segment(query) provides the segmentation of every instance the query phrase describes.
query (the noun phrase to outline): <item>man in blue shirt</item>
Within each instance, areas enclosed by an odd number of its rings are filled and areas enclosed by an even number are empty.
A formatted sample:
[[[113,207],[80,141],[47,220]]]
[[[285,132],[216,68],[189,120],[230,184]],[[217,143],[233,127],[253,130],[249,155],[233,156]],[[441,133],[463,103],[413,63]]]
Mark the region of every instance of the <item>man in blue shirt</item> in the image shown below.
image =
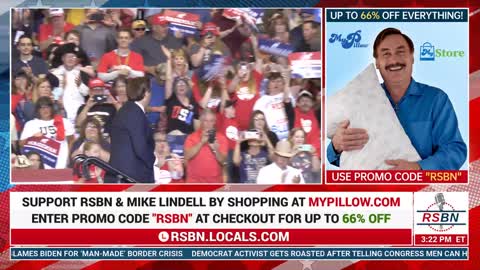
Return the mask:
[[[458,170],[462,166],[466,159],[467,148],[460,133],[456,115],[452,105],[446,93],[437,88],[416,82],[411,76],[414,59],[414,48],[412,40],[397,29],[391,28],[386,28],[377,35],[373,48],[373,55],[376,61],[376,67],[380,72],[384,82],[382,86],[401,124],[421,158],[419,162],[412,162],[405,160],[385,160],[387,164],[392,166],[391,170]],[[343,151],[349,151],[361,149],[369,139],[367,129],[349,128],[349,121],[345,120],[340,124],[327,149],[327,158],[331,164],[338,166],[340,161],[340,156]]]

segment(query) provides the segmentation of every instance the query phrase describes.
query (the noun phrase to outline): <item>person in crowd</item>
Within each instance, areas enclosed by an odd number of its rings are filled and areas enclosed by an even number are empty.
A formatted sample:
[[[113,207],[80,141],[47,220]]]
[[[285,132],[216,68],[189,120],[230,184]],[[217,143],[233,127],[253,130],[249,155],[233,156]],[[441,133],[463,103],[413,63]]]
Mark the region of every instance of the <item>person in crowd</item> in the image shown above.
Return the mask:
[[[290,131],[294,128],[301,128],[306,134],[305,139],[307,144],[309,144],[313,146],[318,157],[320,156],[320,121],[317,117],[314,109],[315,99],[313,95],[310,91],[306,90],[301,90],[297,96],[297,103],[295,108],[292,107],[291,101],[288,97],[284,102],[285,110],[288,117],[289,127]]]
[[[216,9],[212,11],[211,19],[212,18],[211,22],[218,26],[220,33],[227,33],[220,36],[222,41],[227,47],[230,52],[230,55],[235,59],[240,60],[240,51],[243,44],[248,41],[248,40],[253,33],[251,26],[246,23],[241,19],[234,20],[226,18],[222,14],[223,9]]]
[[[83,175],[82,168],[78,167],[74,169],[74,180],[80,183],[86,183],[90,184],[97,183],[101,184],[104,183],[106,172],[101,168],[93,164],[88,167],[88,175]],[[83,144],[82,150],[83,148],[83,154],[89,157],[95,157],[103,160],[102,156],[105,151],[99,143],[91,141],[88,141]]]
[[[96,78],[89,81],[89,94],[87,102],[83,105],[81,105],[78,109],[76,120],[76,125],[80,126],[86,119],[91,117],[96,118],[101,122],[102,126],[102,132],[107,135],[111,134],[110,133],[111,125],[118,109],[120,109],[121,105],[111,94],[109,90],[105,89],[105,83],[100,79]]]
[[[240,183],[255,184],[260,170],[261,169],[269,164],[274,154],[274,148],[267,136],[259,131],[254,129],[242,132],[241,133],[240,137],[236,144],[233,156],[233,163],[240,168]],[[247,151],[240,151],[241,143],[247,140],[248,146]]]
[[[63,91],[61,94],[67,117],[72,123],[75,123],[78,109],[81,105],[85,103],[85,96],[87,96],[89,89],[87,85],[89,78],[88,74],[80,70],[80,67],[78,55],[79,49],[72,42],[62,46],[61,58],[63,64],[57,68],[53,69],[52,73],[58,78],[60,87]]]
[[[199,44],[194,44],[191,48],[191,60],[193,67],[197,68],[192,77],[192,93],[197,103],[199,103],[202,107],[207,107],[213,110],[217,109],[221,100],[222,88],[225,87],[225,60],[229,54],[228,50],[219,37],[221,34],[217,26],[213,23],[209,22],[204,25],[201,34],[201,39]],[[210,89],[211,91],[208,97],[204,97]]]
[[[248,129],[249,122],[251,113],[255,104],[260,96],[260,88],[263,77],[261,71],[257,69],[257,66],[253,67],[250,63],[243,61],[237,64],[235,77],[232,79],[227,88],[229,93],[236,102],[235,107],[237,114],[237,119],[240,129],[244,130]]]
[[[104,54],[113,50],[117,47],[115,36],[115,29],[105,25],[104,22],[105,15],[103,11],[99,9],[86,9],[86,21],[75,28],[80,34],[80,46],[86,53],[94,67]]]
[[[306,50],[308,46],[304,37],[303,28],[303,24],[307,22],[313,22],[315,18],[315,10],[311,8],[307,8],[300,11],[301,23],[290,31],[290,43],[294,48],[296,52],[302,52]]]
[[[173,50],[172,54],[171,52],[171,57],[169,56],[167,65],[168,64],[170,66],[172,79],[174,79],[179,76],[184,77],[188,77],[188,78],[192,77],[192,71],[189,70],[188,59],[186,54],[184,50],[182,49],[176,49],[178,50]]]
[[[284,100],[290,98],[293,102],[293,98],[289,91],[289,86],[290,76],[288,71],[284,70],[282,73],[278,72],[271,72],[269,77],[268,88],[268,94],[261,97],[257,100],[253,108],[255,110],[260,110],[264,112],[268,126],[276,134],[279,139],[284,139],[288,138],[288,133],[289,129],[288,124],[288,119],[284,109]]]
[[[108,162],[110,158],[110,144],[108,140],[103,136],[102,129],[103,129],[102,124],[98,119],[94,118],[87,118],[82,124],[79,129],[79,136],[73,143],[71,149],[71,153],[70,157],[73,162],[74,157],[80,154],[84,154],[84,147],[85,143],[89,142],[93,142],[99,144],[102,149],[100,156],[101,159]]]
[[[228,142],[224,135],[216,131],[215,127],[216,123],[216,114],[210,110],[207,109],[202,111],[200,118],[200,128],[196,131],[188,136],[185,142],[184,148],[185,150],[185,161],[187,164],[187,172],[186,183],[224,183],[226,179],[223,174],[223,170],[224,162],[226,161],[228,152]]]
[[[170,148],[167,141],[167,135],[161,132],[157,132],[154,134],[155,148],[155,153],[156,161],[154,169],[155,183],[183,182],[184,171],[182,159],[178,155],[171,153]]]
[[[257,179],[257,184],[288,184],[305,183],[301,171],[292,167],[288,165],[291,157],[294,156],[293,150],[291,145],[288,140],[282,140],[277,143],[274,154],[273,163],[264,167],[259,171]]]
[[[290,132],[289,137],[289,141],[292,145],[295,152],[295,154],[290,160],[290,166],[297,169],[301,170],[304,179],[306,183],[320,183],[320,176],[321,164],[319,160],[318,155],[314,146],[307,143],[306,138],[306,132],[301,128],[293,128]]]
[[[208,108],[212,110],[216,110],[220,107],[220,103],[222,98],[223,90],[226,86],[224,71],[222,65],[224,64],[217,64],[218,61],[223,62],[224,60],[229,54],[228,50],[219,37],[221,33],[218,28],[214,23],[209,22],[204,25],[201,34],[201,39],[200,44],[193,44],[191,51],[191,58],[193,67],[198,67],[196,72],[192,75],[192,93],[195,100],[203,108]]]
[[[21,36],[17,45],[17,49],[19,52],[19,58],[12,63],[12,68],[13,74],[17,74],[18,72],[23,71],[29,78],[33,83],[39,78],[45,77],[49,72],[47,63],[40,57],[32,54],[33,50],[33,41],[31,37],[27,36]]]
[[[51,82],[46,78],[40,78],[35,82],[32,93],[32,100],[24,102],[24,114],[27,121],[31,120],[35,118],[35,104],[40,97],[47,97],[51,98],[54,103],[54,111],[60,115],[65,116],[65,112],[63,107],[62,100],[52,92]]]
[[[222,102],[220,110],[217,114],[217,120],[216,129],[226,137],[228,141],[228,155],[227,160],[226,173],[228,177],[228,183],[233,183],[237,182],[240,177],[238,170],[238,167],[233,164],[233,155],[235,148],[236,142],[238,141],[239,137],[238,123],[236,119],[236,111],[234,106],[236,101],[230,100],[227,99],[227,95],[223,95]]]
[[[142,37],[146,34],[147,26],[145,21],[143,20],[136,20],[132,22],[131,28],[133,36],[133,41]]]
[[[11,36],[11,47],[13,48],[17,46],[19,42],[20,37],[25,36],[33,38],[35,34],[33,27],[33,13],[30,9],[26,8],[13,8],[11,15],[11,26],[12,26],[11,30],[12,35]],[[18,58],[18,52],[12,51],[12,62]]]
[[[57,48],[58,49],[61,45],[56,43],[53,43],[46,49],[45,54],[45,59],[49,69],[53,69],[53,68],[57,67],[62,64],[61,57],[59,61],[58,62],[56,58],[55,60]],[[55,64],[58,63],[55,67],[54,63]]]
[[[56,68],[62,65],[62,57],[64,45],[70,43],[74,44],[78,49],[77,54],[79,66],[78,69],[86,73],[91,77],[96,77],[96,72],[94,68],[91,63],[90,59],[87,54],[80,46],[80,33],[75,29],[66,33],[65,40],[64,44],[59,44],[58,49],[53,51],[53,56],[51,60],[51,68]],[[47,48],[47,58],[48,60],[49,51]],[[67,45],[66,48],[69,48],[70,45]]]
[[[209,22],[204,25],[201,32],[201,39],[199,44],[194,44],[191,49],[191,60],[193,67],[199,67],[213,61],[215,57],[222,56],[228,56],[229,52],[225,44],[221,41],[219,37],[221,34],[216,24],[212,22]]]
[[[111,148],[110,165],[119,169],[128,176],[141,183],[154,183],[154,161],[155,163],[153,133],[148,123],[148,120],[145,115],[145,109],[148,105],[150,101],[151,95],[150,83],[148,77],[140,77],[134,78],[128,80],[127,89],[127,93],[129,100],[126,104],[121,107],[113,121],[111,131]],[[107,175],[104,182],[115,183],[119,181],[114,175]]]
[[[49,21],[50,22],[40,25],[38,39],[39,43],[39,47],[41,51],[45,51],[52,43],[58,42],[62,42],[64,39],[64,35],[75,27],[74,25],[67,22],[65,22],[65,17],[64,10],[60,8],[53,8],[48,11]]]
[[[166,90],[166,113],[168,116],[167,133],[178,130],[182,134],[190,134],[196,130],[200,124],[199,120],[199,112],[200,106],[193,98],[189,97],[190,88],[188,80],[184,77],[176,77],[170,84],[170,77],[167,81]]]
[[[313,52],[320,51],[321,47],[321,40],[320,27],[319,23],[312,21],[305,21],[302,26],[303,34],[303,38],[305,42],[303,47],[297,48],[297,50],[307,52]]]
[[[29,169],[41,170],[45,169],[42,157],[39,153],[34,151],[30,151],[25,155],[28,159],[29,160],[31,165],[30,165]]]
[[[144,70],[143,57],[139,54],[133,51],[131,51],[129,47],[132,41],[132,33],[128,30],[119,30],[116,35],[116,40],[118,44],[118,48],[101,56],[100,62],[97,68],[99,78],[107,82],[115,79],[120,76],[123,76],[128,78],[143,77],[144,75]]]
[[[28,141],[36,141],[40,140],[40,143],[46,144],[53,148],[58,146],[58,155],[56,155],[55,159],[47,164],[45,161],[45,168],[50,169],[54,168],[59,169],[66,168],[69,155],[69,145],[73,143],[75,130],[71,122],[59,115],[55,115],[53,101],[48,97],[40,97],[36,103],[36,118],[27,122],[20,137],[20,147],[28,147]]]
[[[121,19],[120,20],[121,14],[122,14],[121,9],[108,9],[103,13],[105,14],[103,22],[104,24],[105,25],[111,28],[116,29],[120,29],[122,26],[123,28],[123,23]]]
[[[131,43],[130,48],[134,51],[142,55],[145,67],[144,68],[145,72],[153,76],[157,75],[156,69],[159,64],[166,63],[167,57],[161,48],[163,46],[168,49],[178,49],[182,47],[182,39],[176,37],[169,33],[168,26],[169,23],[163,15],[158,14],[153,16],[151,20],[152,28],[151,33],[136,39]]]
[[[76,46],[80,46],[80,42],[81,38],[80,32],[74,29],[66,33],[65,38],[65,43],[72,43],[76,45]]]
[[[284,43],[289,43],[289,30],[288,21],[286,17],[279,13],[275,13],[270,19],[270,26],[268,31],[269,37],[277,41]]]
[[[228,96],[224,79],[217,80],[213,80],[208,83],[208,86],[203,94],[201,93],[201,89],[194,87],[192,91],[194,99],[197,101],[202,109],[209,109],[213,111],[220,111],[220,108],[222,100],[226,100]]]
[[[124,77],[118,77],[113,81],[112,88],[112,92],[114,96],[118,103],[122,106],[128,101],[127,90],[127,79]]]
[[[265,115],[263,112],[264,111],[257,110],[253,111],[249,120],[248,130],[249,129],[253,129],[257,130],[261,133],[266,135],[271,144],[275,147],[277,143],[279,140],[276,134],[269,129]],[[242,144],[242,152],[245,148]]]
[[[13,79],[11,97],[11,112],[15,117],[16,121],[16,125],[17,131],[21,131],[26,121],[24,106],[27,103],[31,101],[32,97],[32,83],[29,78],[29,77],[24,71],[20,71],[20,72],[14,75]]]

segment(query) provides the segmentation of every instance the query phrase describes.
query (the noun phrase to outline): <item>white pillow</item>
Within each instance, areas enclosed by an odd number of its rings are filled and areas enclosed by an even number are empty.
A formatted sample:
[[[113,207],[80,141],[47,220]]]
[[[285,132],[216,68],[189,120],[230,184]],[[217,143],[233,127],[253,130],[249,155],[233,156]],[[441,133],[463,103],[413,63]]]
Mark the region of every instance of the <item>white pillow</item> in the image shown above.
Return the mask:
[[[349,170],[382,170],[391,168],[390,165],[385,164],[385,160],[392,159],[404,159],[410,161],[417,161],[421,159],[401,125],[386,95],[378,80],[374,65],[372,63],[365,69],[344,88],[327,99],[327,136],[331,139],[341,121],[350,120],[350,128],[362,128],[367,130],[369,137],[367,144],[360,150],[350,151],[346,151],[341,154],[340,161],[340,169]]]

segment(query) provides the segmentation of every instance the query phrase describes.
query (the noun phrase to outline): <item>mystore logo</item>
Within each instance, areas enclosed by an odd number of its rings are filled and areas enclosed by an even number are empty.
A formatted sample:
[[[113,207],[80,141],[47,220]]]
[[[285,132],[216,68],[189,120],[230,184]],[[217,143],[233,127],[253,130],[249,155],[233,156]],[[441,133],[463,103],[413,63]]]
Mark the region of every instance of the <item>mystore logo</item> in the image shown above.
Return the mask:
[[[460,50],[448,50],[440,48],[435,48],[435,46],[429,42],[424,42],[420,47],[420,60],[423,61],[435,61],[436,58],[458,58],[458,57],[462,58],[465,56],[465,52]]]

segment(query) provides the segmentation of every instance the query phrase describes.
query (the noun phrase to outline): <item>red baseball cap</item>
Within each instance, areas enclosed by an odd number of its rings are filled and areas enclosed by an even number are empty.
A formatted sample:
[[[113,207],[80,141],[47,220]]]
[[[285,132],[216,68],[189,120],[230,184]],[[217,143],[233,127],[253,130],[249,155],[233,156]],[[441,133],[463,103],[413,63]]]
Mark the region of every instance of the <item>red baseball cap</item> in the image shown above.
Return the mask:
[[[204,25],[202,30],[201,33],[202,36],[208,34],[206,33],[210,32],[214,35],[218,36],[220,35],[220,31],[219,31],[217,26],[216,24],[212,22],[209,22]]]
[[[167,25],[169,23],[165,17],[166,16],[160,15],[156,15],[156,17],[155,15],[151,21],[152,24],[155,25]]]
[[[89,85],[88,85],[90,89],[91,89],[99,87],[104,87],[105,85],[105,83],[100,79],[98,78],[94,78],[96,79],[92,79],[89,81]]]

